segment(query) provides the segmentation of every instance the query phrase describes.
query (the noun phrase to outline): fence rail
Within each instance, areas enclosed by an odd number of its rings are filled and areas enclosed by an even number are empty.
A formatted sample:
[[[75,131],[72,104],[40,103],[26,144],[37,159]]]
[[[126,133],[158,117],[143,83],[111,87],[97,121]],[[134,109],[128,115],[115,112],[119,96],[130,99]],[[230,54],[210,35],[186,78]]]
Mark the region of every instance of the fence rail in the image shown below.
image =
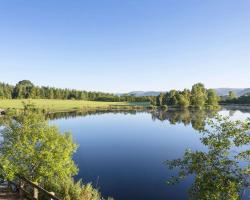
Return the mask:
[[[9,185],[11,185],[15,187],[19,193],[20,197],[25,197],[31,200],[39,200],[39,196],[44,195],[42,196],[49,200],[61,200],[60,198],[56,196],[53,192],[50,192],[46,190],[37,184],[31,181],[26,178],[19,175],[16,175],[14,180],[11,181],[7,180],[9,183]],[[1,164],[0,167],[1,168],[2,168]]]

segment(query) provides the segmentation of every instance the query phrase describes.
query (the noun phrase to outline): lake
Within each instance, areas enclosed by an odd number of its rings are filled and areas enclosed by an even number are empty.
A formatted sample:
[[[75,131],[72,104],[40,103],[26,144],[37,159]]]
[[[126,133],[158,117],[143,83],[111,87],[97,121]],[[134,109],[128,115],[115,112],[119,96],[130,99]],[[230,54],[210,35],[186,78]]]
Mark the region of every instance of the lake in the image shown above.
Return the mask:
[[[79,168],[79,174],[74,178],[81,179],[85,182],[91,182],[95,187],[99,188],[104,197],[111,196],[118,200],[154,200],[173,199],[188,199],[190,187],[195,182],[195,175],[192,174],[178,184],[170,185],[166,183],[172,176],[177,175],[178,169],[169,169],[165,161],[182,158],[186,150],[207,152],[208,148],[200,141],[201,135],[199,131],[205,127],[207,118],[213,118],[217,112],[194,111],[142,112],[99,112],[85,114],[77,113],[59,114],[51,116],[51,123],[59,126],[61,131],[71,131],[75,142],[80,145],[74,156],[74,159]],[[250,111],[239,110],[224,109],[218,112],[220,115],[227,116],[234,120],[239,119],[245,119],[250,116]],[[242,199],[246,199],[249,194],[249,190],[245,190],[242,195]]]

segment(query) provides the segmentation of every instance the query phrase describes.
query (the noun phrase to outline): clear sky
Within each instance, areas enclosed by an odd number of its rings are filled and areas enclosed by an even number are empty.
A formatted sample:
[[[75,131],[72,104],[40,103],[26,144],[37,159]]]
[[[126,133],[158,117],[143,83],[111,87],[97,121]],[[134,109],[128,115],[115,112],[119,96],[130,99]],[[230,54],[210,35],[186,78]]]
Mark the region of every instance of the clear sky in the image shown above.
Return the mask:
[[[82,0],[42,0],[38,1],[32,0],[1,0],[0,5],[0,81],[14,84],[21,79],[28,79],[37,85],[46,85],[61,87],[112,92],[125,92],[137,90],[153,90],[162,91],[174,88],[178,89],[189,88],[196,82],[202,82],[208,87],[250,87],[250,0],[90,0],[86,1]]]

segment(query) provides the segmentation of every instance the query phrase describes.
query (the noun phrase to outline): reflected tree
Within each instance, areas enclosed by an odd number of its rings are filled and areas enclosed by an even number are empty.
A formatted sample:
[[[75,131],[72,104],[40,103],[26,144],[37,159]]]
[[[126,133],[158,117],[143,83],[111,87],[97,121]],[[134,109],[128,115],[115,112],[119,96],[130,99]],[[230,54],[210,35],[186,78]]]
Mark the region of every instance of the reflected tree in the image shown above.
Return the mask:
[[[204,130],[206,122],[205,122],[207,118],[209,118],[214,117],[217,113],[217,111],[213,111],[209,110],[210,111],[202,110],[190,109],[186,109],[184,110],[170,110],[166,112],[164,111],[158,110],[151,113],[152,114],[152,118],[153,120],[157,119],[161,121],[165,121],[166,120],[170,122],[170,124],[184,123],[182,124],[187,125],[191,124],[194,129],[200,131]]]

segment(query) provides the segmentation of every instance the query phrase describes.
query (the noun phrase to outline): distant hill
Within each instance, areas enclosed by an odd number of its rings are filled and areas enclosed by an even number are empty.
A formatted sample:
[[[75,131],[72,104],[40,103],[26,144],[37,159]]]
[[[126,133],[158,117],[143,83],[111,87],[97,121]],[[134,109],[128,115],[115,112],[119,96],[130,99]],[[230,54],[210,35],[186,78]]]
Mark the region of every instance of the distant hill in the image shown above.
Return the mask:
[[[228,95],[229,91],[231,91],[235,92],[237,96],[242,96],[248,93],[250,93],[250,88],[215,88],[216,91],[219,96],[224,96]],[[133,91],[128,93],[122,94],[118,94],[119,96],[124,95],[129,95],[138,97],[147,96],[157,96],[162,92],[158,91]]]
[[[241,96],[245,95],[246,94],[250,93],[250,88],[245,88],[247,89],[242,89],[244,90],[240,91],[238,95]]]
[[[122,95],[127,95],[139,97],[146,96],[157,96],[162,92],[156,91],[134,91],[130,92]]]

